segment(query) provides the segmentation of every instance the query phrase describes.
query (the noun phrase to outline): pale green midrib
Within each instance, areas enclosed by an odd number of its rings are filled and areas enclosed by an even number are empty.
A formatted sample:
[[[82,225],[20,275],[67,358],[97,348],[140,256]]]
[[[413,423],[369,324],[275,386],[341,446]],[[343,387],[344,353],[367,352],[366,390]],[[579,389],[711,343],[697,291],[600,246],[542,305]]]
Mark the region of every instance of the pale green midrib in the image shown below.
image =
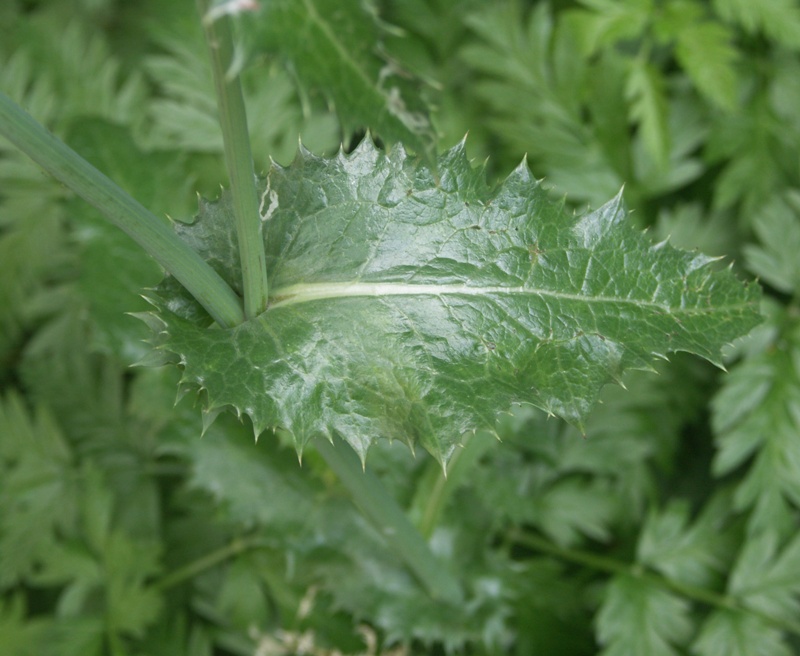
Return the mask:
[[[456,296],[525,295],[591,303],[608,303],[623,304],[649,308],[673,314],[690,314],[748,307],[752,304],[746,302],[726,305],[717,305],[707,308],[682,308],[645,300],[603,296],[591,296],[530,287],[514,286],[472,286],[466,285],[390,283],[386,282],[371,283],[361,282],[336,282],[332,283],[303,283],[284,287],[274,290],[268,311],[310,301],[358,297],[417,296]]]

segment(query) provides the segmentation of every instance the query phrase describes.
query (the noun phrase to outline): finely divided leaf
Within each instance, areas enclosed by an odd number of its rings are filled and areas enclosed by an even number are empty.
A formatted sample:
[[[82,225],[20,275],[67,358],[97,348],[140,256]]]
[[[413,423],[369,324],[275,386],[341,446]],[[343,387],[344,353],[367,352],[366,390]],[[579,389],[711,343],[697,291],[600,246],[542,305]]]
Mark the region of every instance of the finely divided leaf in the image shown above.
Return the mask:
[[[697,639],[693,644],[691,653],[700,656],[717,656],[721,654],[728,656],[792,656],[793,650],[788,646],[779,629],[771,626],[761,619],[748,613],[730,610],[719,610],[714,612],[704,624]]]
[[[723,18],[737,23],[750,33],[762,32],[768,37],[789,48],[800,49],[800,9],[793,0],[760,0],[756,2],[749,0],[714,0],[714,5],[717,11]]]
[[[700,517],[690,526],[688,503],[676,502],[657,512],[652,512],[645,525],[639,539],[637,555],[640,562],[660,572],[671,580],[697,586],[712,587],[717,584],[728,563],[726,557],[732,539],[723,530],[723,522],[719,519],[725,515],[719,509],[725,508],[730,498],[721,495],[714,503],[710,503]]]
[[[79,494],[72,462],[73,454],[63,434],[50,413],[43,409],[31,414],[20,397],[12,393],[0,399],[0,591],[22,581],[28,581],[38,570],[42,559],[52,553],[56,535],[73,533],[76,521]]]
[[[671,592],[661,589],[633,576],[623,575],[615,578],[607,589],[603,604],[596,618],[598,641],[603,648],[600,656],[625,656],[632,655],[663,656],[675,656],[682,653],[680,649],[692,634],[692,623],[689,611],[689,604]]]
[[[800,259],[796,256],[800,250],[800,190],[791,190],[782,197],[775,198],[762,209],[753,221],[753,227],[762,245],[747,244],[743,249],[750,271],[781,292],[790,295],[800,288]]]
[[[630,102],[629,117],[639,130],[645,147],[656,163],[663,166],[667,163],[670,151],[669,132],[667,121],[667,107],[663,76],[658,69],[640,58],[631,62],[626,88],[626,99]]]
[[[699,91],[720,108],[731,111],[736,105],[736,87],[737,83],[735,65],[736,51],[731,42],[731,33],[725,26],[709,21],[694,21],[689,25],[683,26],[677,36],[675,54],[677,59]]]
[[[767,532],[747,542],[732,573],[728,587],[728,592],[741,600],[746,607],[757,610],[767,615],[788,623],[795,622],[800,612],[800,579],[797,574],[800,570],[800,537],[794,538],[779,554],[779,541],[774,532]]]
[[[494,427],[496,415],[514,403],[529,403],[580,426],[604,384],[619,379],[626,368],[649,369],[654,358],[683,349],[719,363],[720,348],[758,323],[758,287],[742,285],[729,271],[714,271],[711,258],[653,243],[628,225],[619,198],[590,213],[576,217],[550,200],[523,163],[496,191],[488,188],[480,171],[472,170],[461,144],[441,157],[435,174],[398,149],[384,155],[367,140],[353,153],[323,160],[303,150],[290,168],[273,167],[263,184],[261,210],[272,301],[264,315],[230,330],[210,329],[208,319],[175,284],[165,284],[153,299],[159,310],[163,348],[178,355],[184,369],[183,385],[205,389],[209,410],[229,406],[250,417],[257,433],[278,426],[292,433],[298,449],[317,436],[341,435],[364,458],[371,443],[380,437],[421,444],[444,463],[465,432]],[[235,286],[240,278],[228,198],[204,205],[196,224],[180,227],[180,233]]]
[[[749,530],[756,532],[773,530],[780,525],[795,526],[794,508],[800,505],[800,493],[797,483],[800,478],[800,443],[797,437],[800,430],[800,329],[787,321],[788,327],[775,342],[767,344],[764,352],[757,353],[740,364],[726,379],[724,385],[712,403],[714,431],[717,437],[717,452],[713,466],[715,476],[723,476],[738,470],[743,478],[737,485],[733,508],[738,511],[752,510],[749,520]]]

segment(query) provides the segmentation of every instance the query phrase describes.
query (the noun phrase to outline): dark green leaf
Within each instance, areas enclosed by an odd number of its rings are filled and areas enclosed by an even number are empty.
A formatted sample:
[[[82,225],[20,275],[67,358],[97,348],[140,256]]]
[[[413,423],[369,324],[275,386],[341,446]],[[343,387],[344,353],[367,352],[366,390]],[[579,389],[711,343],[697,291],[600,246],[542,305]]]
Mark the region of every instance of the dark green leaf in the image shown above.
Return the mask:
[[[271,289],[271,305],[263,316],[229,331],[209,330],[195,308],[163,288],[160,317],[166,329],[164,348],[178,354],[184,367],[184,384],[207,390],[209,410],[229,406],[251,418],[257,434],[276,426],[291,432],[299,450],[314,437],[341,434],[363,458],[372,440],[386,438],[421,444],[443,463],[465,432],[494,426],[496,412],[515,403],[530,403],[581,426],[601,387],[631,368],[650,368],[653,359],[672,351],[689,351],[719,363],[719,348],[758,323],[758,286],[743,286],[727,271],[713,271],[711,258],[653,244],[627,224],[619,199],[584,216],[571,216],[558,204],[552,204],[523,163],[495,192],[487,187],[480,171],[472,170],[461,145],[440,158],[438,176],[406,157],[401,148],[382,155],[367,140],[355,153],[326,160],[302,151],[292,168],[273,167],[262,189],[262,217]],[[228,199],[204,205],[198,222],[179,230],[234,285],[239,277],[234,235],[230,231]]]
[[[421,154],[428,154],[433,143],[433,133],[427,113],[414,90],[409,74],[396,62],[383,55],[379,35],[389,27],[379,21],[373,1],[340,3],[336,0],[273,0],[264,6],[256,27],[259,48],[285,59],[307,92],[318,90],[331,98],[347,136],[360,129],[368,129],[390,143],[401,142]]]
[[[96,348],[116,355],[126,362],[135,362],[144,357],[142,326],[125,313],[141,308],[140,289],[156,284],[162,274],[159,266],[129,237],[113,226],[95,210],[78,198],[69,204],[70,213],[76,218],[78,238],[81,243],[79,290],[88,303],[95,329],[94,339]],[[136,146],[127,130],[107,122],[98,120],[82,120],[74,123],[70,132],[69,142],[79,153],[144,204],[160,214],[168,212],[176,216],[184,215],[190,192],[173,155],[160,152],[144,153]]]

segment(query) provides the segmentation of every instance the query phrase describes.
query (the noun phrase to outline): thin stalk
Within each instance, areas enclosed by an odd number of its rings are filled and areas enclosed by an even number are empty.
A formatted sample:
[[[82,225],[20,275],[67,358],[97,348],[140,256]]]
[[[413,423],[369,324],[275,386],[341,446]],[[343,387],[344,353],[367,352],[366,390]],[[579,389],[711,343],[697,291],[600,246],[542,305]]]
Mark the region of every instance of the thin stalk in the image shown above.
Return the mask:
[[[216,20],[203,20],[216,91],[219,119],[223,137],[225,160],[229,175],[243,279],[245,316],[252,319],[266,310],[268,302],[268,284],[264,246],[261,230],[261,219],[243,95],[239,75],[229,73],[233,55],[233,42],[230,25],[230,18],[224,16]],[[204,17],[207,6],[205,0],[197,0],[198,10]]]
[[[240,299],[221,277],[190,247],[178,237],[166,222],[159,219],[107,177],[42,126],[4,94],[0,91],[0,133],[45,170],[96,208],[109,220],[127,234],[181,283],[222,327],[233,327],[244,320]]]
[[[721,610],[736,611],[750,614],[769,624],[796,636],[800,636],[800,623],[785,621],[748,606],[730,595],[726,595],[710,590],[672,580],[658,574],[648,571],[638,564],[625,563],[614,559],[579,550],[562,547],[552,543],[542,537],[518,530],[513,530],[509,536],[514,542],[561,559],[610,574],[631,576],[655,586],[667,589],[686,598]]]
[[[317,450],[347,489],[354,503],[368,520],[375,526],[386,541],[411,570],[433,598],[442,601],[458,603],[463,597],[460,585],[445,564],[432,553],[428,545],[400,507],[376,476],[363,468],[356,454],[342,440],[335,445],[324,439],[319,439],[314,442]]]
[[[464,483],[481,457],[494,444],[485,434],[469,434],[464,437],[461,447],[456,449],[448,463],[446,477],[438,463],[432,463],[419,485],[412,501],[412,516],[417,519],[416,523],[420,532],[425,539],[430,539],[446,507],[453,495]]]
[[[255,549],[267,547],[264,541],[256,538],[237,538],[230,543],[191,562],[171,572],[152,584],[152,588],[158,591],[162,591],[176,586],[242,553]]]

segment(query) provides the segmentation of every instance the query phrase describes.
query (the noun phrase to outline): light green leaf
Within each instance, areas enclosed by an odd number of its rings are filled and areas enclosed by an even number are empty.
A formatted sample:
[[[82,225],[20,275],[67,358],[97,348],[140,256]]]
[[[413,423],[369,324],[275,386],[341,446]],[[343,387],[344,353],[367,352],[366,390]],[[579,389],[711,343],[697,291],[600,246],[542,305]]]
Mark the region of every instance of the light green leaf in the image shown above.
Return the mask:
[[[220,615],[233,625],[245,630],[255,625],[260,626],[265,625],[269,616],[268,607],[269,602],[265,593],[265,588],[259,570],[251,560],[242,558],[234,561],[225,569],[222,583],[219,588],[217,607]]]
[[[156,148],[171,146],[193,152],[223,154],[222,134],[219,126],[213,80],[207,60],[207,48],[198,25],[191,34],[175,34],[175,29],[161,28],[157,41],[170,54],[149,57],[145,63],[148,75],[162,92],[148,107],[153,123],[149,139]],[[302,135],[303,142],[323,150],[333,150],[340,141],[337,121],[332,113],[302,112],[291,77],[277,66],[266,67],[262,65],[249,67],[243,73],[243,92],[249,118],[248,127],[257,170],[267,170],[270,157],[280,162],[289,161],[295,151],[298,137]]]
[[[729,216],[720,212],[709,212],[698,202],[688,204],[680,204],[661,209],[658,217],[655,234],[660,237],[669,238],[670,242],[677,247],[686,249],[697,248],[710,255],[719,255],[736,252],[738,235],[731,224]]]
[[[53,179],[42,175],[39,167],[4,139],[0,139],[0,254],[0,367],[4,366],[7,358],[12,357],[27,323],[32,297],[41,290],[44,280],[53,280],[70,259],[64,247],[63,214],[59,201],[64,195],[63,186]],[[0,51],[0,89],[19,101],[31,115],[48,127],[52,127],[56,120],[58,100],[49,79],[36,70],[30,53],[20,49],[7,57]]]
[[[223,438],[212,429],[192,448],[193,464],[193,473],[190,483],[191,487],[204,490],[210,493],[232,519],[246,526],[261,524],[287,532],[297,532],[310,521],[314,508],[313,500],[314,488],[310,486],[307,478],[300,475],[295,457],[287,458],[285,451],[257,449],[250,438],[245,444],[242,440],[236,440],[229,430]]]
[[[627,152],[616,158],[620,144],[627,144],[629,129],[622,89],[624,73],[616,60],[605,59],[603,65],[591,67],[574,53],[585,47],[576,17],[557,24],[549,5],[540,3],[526,15],[517,4],[490,5],[465,17],[465,23],[479,36],[460,51],[460,58],[471,73],[470,89],[491,111],[479,120],[501,139],[509,153],[526,152],[534,170],[544,172],[549,182],[570,194],[573,199],[601,204],[622,186]],[[584,121],[587,114],[592,116],[591,126]],[[606,143],[613,143],[614,149],[605,148]]]
[[[38,566],[32,583],[47,588],[61,587],[58,597],[58,615],[75,623],[84,621],[92,626],[95,613],[102,612],[105,630],[111,633],[119,632],[140,637],[147,625],[152,624],[160,612],[162,600],[159,593],[145,582],[159,572],[161,546],[151,539],[135,540],[126,533],[112,526],[119,523],[117,516],[112,516],[115,499],[103,481],[100,472],[87,467],[81,491],[81,513],[83,534],[70,540],[60,540],[51,544]],[[52,503],[57,510],[60,506],[57,501]],[[98,606],[98,599],[102,599],[102,606]]]
[[[642,58],[637,58],[631,62],[625,93],[630,104],[629,115],[631,122],[637,126],[645,149],[657,165],[666,166],[670,150],[670,138],[667,120],[667,105],[663,77],[659,70]]]
[[[713,612],[704,624],[698,637],[692,645],[691,653],[700,656],[790,656],[793,652],[783,639],[781,631],[768,625],[756,616],[748,613],[725,610]]]
[[[610,486],[602,481],[585,481],[575,478],[564,478],[540,493],[534,495],[530,502],[531,521],[558,544],[571,545],[578,543],[583,535],[601,541],[609,539],[609,526],[614,518],[617,502]]]
[[[385,549],[382,536],[340,498],[334,497],[327,499],[315,521],[313,541],[297,553],[297,574],[299,581],[319,586],[331,595],[335,608],[345,609],[358,617],[370,615],[375,618],[375,625],[384,631],[386,643],[415,641],[419,644],[442,643],[445,653],[452,654],[463,651],[469,643],[486,645],[487,653],[500,653],[500,643],[508,640],[507,625],[512,592],[502,576],[508,576],[517,582],[521,573],[518,569],[511,574],[497,562],[483,563],[480,547],[488,536],[479,527],[481,522],[447,532],[439,538],[439,549],[449,552],[440,554],[471,581],[468,600],[455,604],[434,599],[420,587],[391,551]],[[458,540],[458,533],[467,538],[466,546]]]
[[[40,652],[44,656],[103,656],[107,653],[106,648],[106,633],[103,618],[94,616],[88,617],[75,617],[57,618],[52,631],[48,633],[48,643],[46,648]]]
[[[678,647],[684,644],[691,635],[692,625],[689,615],[689,604],[671,593],[628,575],[615,578],[610,585],[596,620],[598,641],[603,648],[601,656],[675,656],[680,653]]]
[[[800,117],[796,111],[796,107],[800,104],[800,61],[797,57],[785,56],[777,60],[775,66],[775,73],[770,83],[769,96],[770,104],[776,114],[782,122],[784,129],[796,135],[800,132]]]
[[[135,72],[123,76],[121,62],[112,54],[105,34],[76,18],[65,22],[63,17],[51,11],[39,13],[38,20],[19,21],[15,29],[9,32],[10,43],[15,43],[35,64],[37,75],[49,82],[52,93],[49,98],[50,113],[62,126],[68,124],[70,119],[80,116],[100,117],[123,124],[138,125],[144,117],[143,106],[147,91],[142,74]]]
[[[730,110],[736,106],[736,71],[734,67],[736,51],[731,44],[731,32],[721,24],[705,21],[683,26],[676,36],[675,56],[701,94],[723,109]]]
[[[31,414],[18,395],[10,394],[0,400],[0,589],[32,576],[37,569],[37,564],[51,552],[56,533],[71,534],[78,512],[78,491],[75,482],[71,450],[51,414],[43,409]]]
[[[653,16],[654,11],[653,0],[580,0],[580,4],[586,6],[588,10],[586,14],[592,18],[586,25],[586,34],[592,36],[593,46],[588,52],[592,52],[597,46],[623,40],[634,39],[640,36]]]
[[[24,599],[21,595],[8,598],[0,599],[0,633],[3,643],[3,651],[5,656],[37,656],[46,642],[46,636],[49,622],[43,618],[31,619],[27,618],[27,610]]]
[[[773,530],[783,522],[785,528],[794,527],[793,508],[800,506],[800,492],[796,483],[800,478],[800,441],[796,438],[800,432],[800,332],[797,325],[788,324],[786,332],[764,346],[764,352],[757,353],[740,364],[727,376],[723,387],[712,402],[714,431],[716,436],[718,452],[713,463],[714,475],[723,476],[746,464],[748,468],[736,491],[734,507],[738,510],[754,510],[749,520],[752,531]]]
[[[790,48],[800,49],[800,8],[794,0],[714,0],[714,5],[719,15],[726,19],[737,23],[750,33],[762,32],[767,36]]]
[[[147,579],[158,573],[160,569],[159,557],[160,553],[160,545],[133,540],[118,530],[108,534],[103,561],[103,565],[107,578],[105,584],[106,612],[106,622],[115,630],[139,637],[143,635],[147,626],[151,624],[158,618],[163,600],[159,592],[146,584]]]
[[[765,533],[749,540],[746,544],[732,573],[728,586],[728,592],[740,599],[745,606],[788,623],[796,622],[800,608],[800,538],[794,539],[780,552],[777,538],[774,531]]]
[[[776,198],[761,210],[754,220],[754,228],[763,246],[746,245],[744,250],[750,270],[783,293],[791,294],[800,289],[800,260],[797,255],[800,251],[800,190],[791,190],[782,198]]]
[[[603,385],[618,378],[629,368],[651,369],[653,359],[672,351],[689,351],[719,363],[721,347],[759,322],[757,285],[744,286],[728,271],[713,271],[712,258],[676,250],[665,243],[654,245],[627,224],[619,198],[589,214],[573,216],[549,200],[523,163],[496,191],[488,188],[480,171],[471,169],[462,144],[441,157],[436,175],[398,148],[386,156],[366,141],[352,154],[324,160],[304,151],[290,168],[273,167],[262,188],[262,216],[271,290],[271,304],[263,316],[230,330],[209,330],[207,316],[170,282],[154,300],[160,311],[150,324],[164,327],[162,348],[177,354],[184,369],[183,384],[205,390],[209,410],[229,406],[252,419],[256,433],[278,426],[292,434],[298,449],[317,436],[341,435],[364,458],[371,443],[380,437],[421,444],[444,463],[464,432],[494,427],[496,413],[515,403],[529,403],[581,426]],[[236,286],[239,270],[228,197],[203,207],[198,221],[179,232]]]
[[[786,128],[786,121],[776,113],[763,96],[756,95],[736,113],[720,115],[712,126],[706,149],[706,157],[710,163],[721,163],[724,167],[714,185],[714,206],[718,209],[726,209],[741,203],[741,215],[744,221],[757,214],[762,207],[787,188],[797,185],[797,152],[800,147],[800,134]]]
[[[726,496],[707,506],[703,514],[691,525],[688,504],[676,501],[660,512],[651,513],[639,539],[637,558],[640,562],[653,568],[672,580],[695,586],[709,587],[717,583],[729,564],[725,557],[729,540],[722,531],[722,521],[729,498]]]

